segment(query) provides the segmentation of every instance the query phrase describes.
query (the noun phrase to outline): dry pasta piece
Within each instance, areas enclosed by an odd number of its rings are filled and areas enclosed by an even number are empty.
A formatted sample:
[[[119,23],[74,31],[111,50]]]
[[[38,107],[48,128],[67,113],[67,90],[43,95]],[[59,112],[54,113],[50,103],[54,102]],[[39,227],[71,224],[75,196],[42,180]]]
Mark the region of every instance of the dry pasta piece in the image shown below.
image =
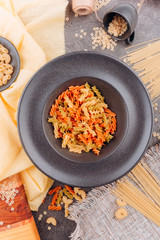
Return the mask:
[[[74,201],[71,199],[69,199],[65,196],[63,196],[63,202],[68,205],[69,205]]]
[[[51,195],[56,192],[57,192],[62,189],[59,185],[58,187],[55,188],[50,190],[48,193],[50,195]]]
[[[57,206],[59,206],[61,203],[63,195],[63,192],[61,190],[58,195],[58,197],[56,201]]]
[[[8,51],[4,46],[0,44],[0,86],[4,85],[11,79],[11,75],[13,72],[13,66],[10,64],[9,64],[11,61],[11,57],[8,52]]]
[[[109,109],[102,96],[99,90],[94,86],[91,88],[87,82],[85,85],[77,86],[71,86],[58,97],[55,101],[50,110],[50,116],[48,122],[52,123],[54,130],[54,134],[55,138],[62,138],[62,148],[68,147],[69,151],[76,153],[80,153],[83,151],[88,152],[91,150],[99,156],[102,146],[109,142],[113,137],[116,131],[116,114]]]
[[[48,210],[52,210],[61,211],[62,209],[62,207],[60,206],[50,206],[49,205]]]
[[[75,187],[74,188],[74,192],[77,193],[78,193],[78,192],[80,189],[81,188]]]
[[[98,149],[94,148],[93,147],[93,152],[97,154],[98,156],[100,152]]]
[[[63,201],[65,205],[64,207],[65,211],[65,217],[68,217],[69,213],[68,206],[74,201],[70,199],[69,199],[65,196],[63,196]]]
[[[46,223],[50,224],[50,223],[55,226],[57,225],[57,222],[55,218],[51,217],[49,217],[46,221]]]
[[[58,197],[58,193],[56,192],[53,197],[52,200],[51,205],[54,206]]]
[[[3,53],[8,53],[8,49],[7,49],[2,45],[0,43],[0,52]]]
[[[86,197],[86,194],[84,190],[79,190],[78,193],[82,198],[83,199],[87,198]]]
[[[66,185],[63,186],[69,191],[67,192],[71,193],[73,196],[75,194],[74,190],[70,187]]]
[[[127,215],[127,210],[123,208],[119,208],[115,213],[115,217],[118,219],[122,219],[126,217],[127,217],[128,213]]]
[[[122,207],[126,206],[127,203],[123,200],[119,199],[117,199],[116,202],[118,206]]]
[[[67,206],[65,204],[65,217],[67,218],[69,214],[69,211]]]
[[[86,198],[86,194],[85,191],[80,189],[81,188],[75,187],[74,188],[74,192],[80,195],[82,198],[80,201],[83,201],[81,200]],[[77,194],[77,196],[78,196],[78,195]]]
[[[73,195],[73,196],[77,201],[81,202],[82,200],[82,198],[76,194]]]
[[[2,57],[3,61],[7,64],[9,64],[11,60],[11,56],[9,54],[5,53],[3,53]]]
[[[66,196],[71,199],[73,199],[73,195],[68,192],[70,191],[67,191],[64,187],[63,191]]]

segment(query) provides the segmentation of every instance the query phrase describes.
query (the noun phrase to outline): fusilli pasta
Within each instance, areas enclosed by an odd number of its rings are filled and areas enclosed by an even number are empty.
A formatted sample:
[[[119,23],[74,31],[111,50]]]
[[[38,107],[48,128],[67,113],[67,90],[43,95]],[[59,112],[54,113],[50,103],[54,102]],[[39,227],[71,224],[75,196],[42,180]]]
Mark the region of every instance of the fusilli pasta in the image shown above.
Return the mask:
[[[55,104],[51,107],[49,120],[47,121],[52,123],[54,128],[54,132],[55,138],[62,138],[62,148],[68,147],[69,151],[77,153],[81,153],[83,151],[88,152],[92,149],[95,154],[99,155],[101,149],[105,142],[109,142],[113,138],[113,134],[115,134],[116,128],[116,114],[111,111],[108,107],[106,103],[104,103],[104,99],[98,89],[94,86],[91,88],[87,82],[85,85],[79,86],[72,86],[64,92],[55,100]]]

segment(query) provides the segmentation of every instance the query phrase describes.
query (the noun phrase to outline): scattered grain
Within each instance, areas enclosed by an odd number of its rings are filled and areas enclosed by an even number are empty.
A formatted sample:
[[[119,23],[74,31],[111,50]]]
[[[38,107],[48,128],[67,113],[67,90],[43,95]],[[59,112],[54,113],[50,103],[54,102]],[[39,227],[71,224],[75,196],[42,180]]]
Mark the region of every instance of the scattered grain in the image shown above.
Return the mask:
[[[48,228],[49,232],[51,229],[51,227],[49,225]]]
[[[95,0],[94,3],[94,11],[96,11],[103,7],[104,6],[105,6],[112,0]]]
[[[83,35],[80,35],[81,40],[83,37]]]
[[[38,217],[38,220],[41,221],[43,216],[41,213]]]
[[[92,49],[94,49],[98,46],[101,46],[102,50],[107,49],[109,49],[113,51],[115,46],[117,45],[116,41],[112,39],[110,35],[106,33],[106,31],[101,27],[99,28],[94,28],[95,30],[93,31],[95,31],[92,36],[92,41],[93,39],[92,44]]]
[[[154,107],[154,110],[157,111],[159,109],[156,107]]]
[[[66,17],[66,21],[69,21],[69,17]]]
[[[75,13],[75,17],[78,17],[78,15],[79,14]]]
[[[81,29],[80,32],[83,33],[84,33],[84,29]]]
[[[153,137],[156,137],[157,135],[157,133],[155,132],[153,132]]]
[[[78,37],[78,33],[75,33],[75,37]]]
[[[15,187],[16,183],[13,181],[11,182],[10,180],[9,182],[5,181],[1,181],[0,186],[0,198],[1,200],[6,202],[8,205],[9,206],[13,205],[14,204],[14,200],[16,196],[17,192],[16,188]]]
[[[155,118],[154,121],[157,122],[158,120],[158,118]]]

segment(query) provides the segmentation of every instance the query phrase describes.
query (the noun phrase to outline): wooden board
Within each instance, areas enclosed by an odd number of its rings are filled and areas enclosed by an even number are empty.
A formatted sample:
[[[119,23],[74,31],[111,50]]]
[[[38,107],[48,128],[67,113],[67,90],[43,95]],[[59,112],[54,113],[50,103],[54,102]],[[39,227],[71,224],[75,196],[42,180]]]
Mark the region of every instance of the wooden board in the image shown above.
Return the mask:
[[[26,197],[23,185],[19,176],[19,174],[16,174],[0,182],[0,235],[0,239],[7,240],[39,240],[40,238],[37,230],[36,225],[29,206]]]

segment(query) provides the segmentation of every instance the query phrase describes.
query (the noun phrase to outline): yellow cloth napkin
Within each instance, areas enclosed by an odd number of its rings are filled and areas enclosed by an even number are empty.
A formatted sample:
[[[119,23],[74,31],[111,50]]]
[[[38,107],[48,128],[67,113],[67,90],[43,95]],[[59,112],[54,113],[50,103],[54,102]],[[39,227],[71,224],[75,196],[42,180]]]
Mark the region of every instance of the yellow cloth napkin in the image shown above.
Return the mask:
[[[1,92],[0,97],[0,180],[17,173],[20,172],[21,177],[25,188],[28,201],[32,210],[37,210],[42,201],[53,182],[52,180],[47,177],[36,168],[33,165],[25,153],[22,147],[18,136],[16,115],[20,96],[25,86],[35,71],[48,61],[65,52],[64,37],[64,25],[65,9],[68,2],[67,0],[21,0],[0,0],[0,35],[11,41],[17,49],[20,55],[21,63],[21,67],[19,75],[16,81],[11,86],[11,87]]]

